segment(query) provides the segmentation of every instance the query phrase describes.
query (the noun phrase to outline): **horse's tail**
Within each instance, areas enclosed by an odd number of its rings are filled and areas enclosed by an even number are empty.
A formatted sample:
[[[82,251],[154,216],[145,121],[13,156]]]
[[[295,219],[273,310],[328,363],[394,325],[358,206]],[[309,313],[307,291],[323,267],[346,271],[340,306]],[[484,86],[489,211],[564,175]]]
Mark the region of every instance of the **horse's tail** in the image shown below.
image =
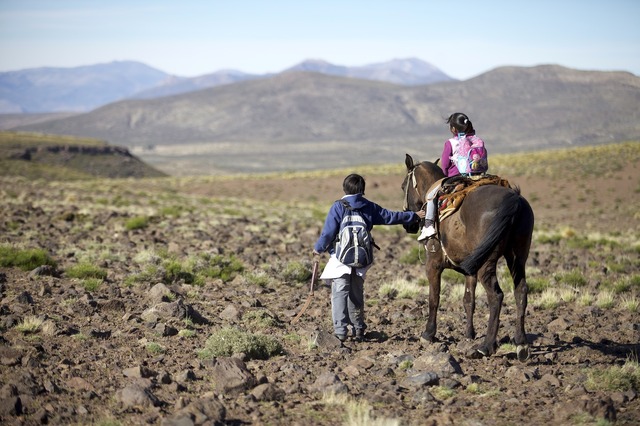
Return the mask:
[[[504,237],[511,227],[521,207],[521,198],[519,189],[515,187],[515,191],[511,192],[503,201],[492,222],[483,240],[478,247],[460,263],[460,267],[469,275],[475,275],[479,269],[484,263],[495,247]]]

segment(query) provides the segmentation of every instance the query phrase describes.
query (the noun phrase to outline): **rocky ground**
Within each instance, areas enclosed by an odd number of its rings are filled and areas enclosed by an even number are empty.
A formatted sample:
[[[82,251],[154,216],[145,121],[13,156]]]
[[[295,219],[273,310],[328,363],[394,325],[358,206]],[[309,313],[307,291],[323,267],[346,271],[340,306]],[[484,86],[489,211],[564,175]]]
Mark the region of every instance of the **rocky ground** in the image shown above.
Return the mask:
[[[605,386],[605,371],[627,371],[626,376],[638,378],[637,364],[640,338],[640,315],[628,304],[640,294],[638,169],[632,168],[610,176],[556,183],[549,178],[515,180],[533,205],[536,216],[536,232],[529,262],[529,277],[557,289],[555,303],[544,304],[541,292],[530,294],[527,322],[532,357],[518,363],[508,342],[513,333],[515,306],[506,278],[499,276],[506,293],[499,336],[502,346],[494,357],[468,360],[463,353],[474,343],[463,338],[465,319],[455,274],[447,275],[439,319],[438,342],[429,345],[419,340],[427,312],[423,267],[406,259],[417,253],[417,243],[399,227],[377,228],[374,233],[381,250],[366,282],[368,333],[364,342],[347,341],[343,346],[331,336],[329,288],[320,283],[308,309],[295,324],[292,320],[307,299],[311,249],[330,203],[339,197],[342,175],[319,180],[309,177],[212,180],[159,180],[61,183],[4,178],[0,186],[0,245],[44,249],[57,263],[55,267],[38,269],[0,268],[0,418],[2,424],[190,425],[301,424],[505,425],[516,424],[639,424],[640,416],[639,384]],[[280,353],[263,360],[245,353],[207,358],[203,352],[211,335],[228,328],[273,338],[283,347]],[[204,253],[242,265],[229,276],[191,282],[191,275],[169,274],[168,258],[184,265]],[[389,208],[401,208],[400,175],[367,177],[367,197]],[[69,276],[76,266],[89,264],[106,273],[98,282]],[[483,293],[479,294],[475,320],[479,339],[483,338],[488,313]],[[400,281],[416,285],[420,290],[410,297],[380,290],[387,284]],[[147,218],[143,226],[127,226],[132,218]],[[39,319],[38,327],[26,330],[25,321]],[[612,295],[611,303],[601,302],[604,293]],[[149,265],[159,266],[151,275]]]

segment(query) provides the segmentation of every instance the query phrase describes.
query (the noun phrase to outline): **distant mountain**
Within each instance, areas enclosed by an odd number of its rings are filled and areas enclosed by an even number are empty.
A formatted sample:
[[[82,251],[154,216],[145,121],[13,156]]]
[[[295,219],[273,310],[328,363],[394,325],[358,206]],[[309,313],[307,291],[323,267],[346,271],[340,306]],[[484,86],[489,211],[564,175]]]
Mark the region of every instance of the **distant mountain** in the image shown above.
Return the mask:
[[[525,151],[574,145],[596,144],[640,139],[640,122],[637,107],[640,96],[640,78],[630,73],[580,71],[552,65],[533,67],[502,67],[466,81],[454,81],[416,86],[408,86],[305,72],[287,72],[268,78],[241,82],[165,98],[123,101],[105,106],[89,113],[17,128],[23,130],[97,138],[128,147],[151,164],[171,158],[182,158],[194,173],[197,161],[205,168],[272,170],[306,167],[320,163],[333,166],[396,161],[407,152],[418,153],[420,157],[433,159],[440,154],[444,140],[448,137],[444,119],[453,112],[462,111],[469,114],[478,132],[486,141],[490,153]]]
[[[172,76],[141,63],[129,61],[117,62],[71,68],[54,68],[48,67],[0,73],[0,113],[82,112],[88,111],[105,104],[130,97],[136,93],[160,85]]]
[[[113,63],[71,68],[40,68],[0,73],[0,114],[6,113],[86,112],[109,103],[125,99],[149,99],[180,94],[243,81],[271,77],[272,74],[255,75],[235,70],[221,70],[213,73],[191,78],[170,75],[137,62],[111,62]],[[452,79],[430,64],[417,59],[397,59],[389,62],[358,67],[348,67],[333,65],[323,61],[305,61],[285,71],[310,71],[339,76],[384,81],[405,85],[428,84]]]
[[[138,99],[150,99],[195,91],[217,86],[234,83],[242,81],[260,78],[264,78],[263,76],[245,73],[235,70],[222,70],[214,73],[192,78],[183,78],[177,77],[165,82],[160,85],[134,94],[131,98]]]
[[[386,62],[356,67],[349,67],[334,65],[322,60],[308,60],[286,70],[287,71],[311,71],[331,75],[381,81],[404,85],[415,85],[430,84],[455,80],[434,66],[424,61],[414,58],[407,59],[396,59]]]

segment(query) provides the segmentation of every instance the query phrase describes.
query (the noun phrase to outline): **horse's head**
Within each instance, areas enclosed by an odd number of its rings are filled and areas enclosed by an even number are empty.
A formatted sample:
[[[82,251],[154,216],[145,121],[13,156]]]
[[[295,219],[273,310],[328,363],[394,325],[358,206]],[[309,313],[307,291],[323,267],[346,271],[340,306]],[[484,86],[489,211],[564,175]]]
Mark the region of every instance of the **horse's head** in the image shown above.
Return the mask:
[[[407,174],[402,184],[402,188],[404,195],[404,210],[418,211],[423,208],[426,198],[426,193],[432,184],[443,177],[444,175],[441,169],[437,164],[426,161],[422,162],[416,164],[410,155],[406,154],[405,164],[407,168]]]
[[[426,161],[415,164],[413,158],[408,154],[406,154],[405,164],[407,168],[407,174],[402,184],[402,188],[404,195],[404,205],[403,207],[405,211],[420,211],[424,206],[428,190],[432,184],[444,176],[444,174],[441,169],[437,164]],[[404,228],[410,233],[417,233],[418,224],[415,224],[415,229]]]

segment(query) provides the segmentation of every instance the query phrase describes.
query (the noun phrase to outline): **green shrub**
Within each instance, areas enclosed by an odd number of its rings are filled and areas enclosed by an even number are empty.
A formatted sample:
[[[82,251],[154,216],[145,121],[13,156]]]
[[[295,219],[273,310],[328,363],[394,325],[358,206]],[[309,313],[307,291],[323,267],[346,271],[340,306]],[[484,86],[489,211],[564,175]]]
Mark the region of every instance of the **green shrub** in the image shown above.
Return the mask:
[[[277,317],[276,317],[265,309],[261,309],[259,310],[254,310],[248,311],[242,316],[243,321],[247,322],[250,328],[266,328],[279,327],[281,324]]]
[[[99,267],[89,263],[81,263],[67,269],[65,272],[65,275],[71,278],[85,279],[92,278],[103,280],[107,278],[107,271]]]
[[[208,359],[223,356],[232,356],[233,354],[244,353],[248,359],[267,359],[271,357],[282,353],[282,346],[278,341],[271,337],[258,334],[251,334],[235,328],[224,328],[210,335],[206,342],[204,350],[200,351],[199,354],[202,358]]]
[[[99,288],[102,283],[102,280],[97,278],[90,278],[82,280],[82,284],[83,286],[86,291],[91,292],[95,291]]]
[[[529,293],[541,293],[545,290],[550,287],[550,283],[549,279],[540,277],[533,277],[527,279],[527,285]]]
[[[178,335],[179,337],[188,338],[192,338],[196,336],[196,332],[195,330],[185,329],[181,329],[180,331],[179,329]]]
[[[551,289],[546,289],[538,296],[532,300],[532,304],[539,307],[543,309],[554,309],[558,307],[561,300],[559,296],[555,290]]]
[[[631,288],[631,284],[628,278],[620,278],[622,279],[617,279],[611,282],[603,282],[604,286],[612,291],[617,294],[628,292]]]
[[[558,234],[554,234],[550,235],[541,235],[536,238],[537,243],[541,244],[545,244],[556,245],[562,240],[562,236]]]
[[[24,334],[37,333],[41,328],[44,322],[44,319],[34,316],[25,317],[21,323],[15,326],[15,329],[19,331]]]
[[[40,266],[47,265],[55,267],[56,263],[49,255],[48,253],[41,249],[19,249],[6,245],[0,245],[0,267],[17,267],[23,270],[32,270]]]
[[[158,266],[149,264],[145,267],[143,271],[131,275],[126,278],[124,282],[126,286],[132,286],[136,284],[145,282],[149,282],[161,279],[160,269]]]
[[[607,309],[612,308],[615,304],[615,299],[613,291],[604,290],[599,292],[596,298],[596,306],[597,306],[603,309]]]
[[[599,369],[589,370],[587,374],[586,388],[591,391],[626,391],[633,390],[637,392],[640,390],[640,367],[637,361],[627,360],[623,366],[611,366],[603,370]]]
[[[592,249],[597,246],[597,242],[586,237],[577,237],[577,236],[567,240],[567,245],[569,248],[580,249],[578,248],[587,249]]]
[[[167,206],[169,207],[165,207],[160,210],[160,214],[165,217],[179,217],[185,209],[181,206]]]
[[[164,261],[163,265],[165,269],[165,272],[163,281],[167,283],[172,283],[177,282],[181,280],[188,284],[193,284],[195,280],[195,276],[192,272],[188,271],[182,263],[176,260],[172,259],[168,259]]]
[[[225,282],[231,281],[240,273],[244,272],[244,266],[241,260],[232,255],[227,258],[221,255],[217,255],[212,257],[206,255],[202,257],[205,263],[197,268],[201,270],[196,271],[196,274],[211,278],[218,278]]]
[[[146,228],[149,224],[150,220],[147,216],[137,216],[127,220],[125,223],[125,229],[128,230],[133,230],[142,229]]]
[[[579,270],[575,269],[572,271],[556,275],[555,277],[558,282],[566,284],[570,286],[577,287],[581,287],[587,284],[587,280]]]
[[[211,256],[206,254],[195,257],[189,257],[182,262],[169,254],[155,253],[140,253],[135,260],[143,265],[143,270],[139,273],[130,276],[124,281],[128,286],[141,282],[161,281],[167,284],[183,281],[188,284],[199,285],[204,285],[206,278],[218,278],[226,282],[233,280],[238,274],[244,271],[244,264],[233,255],[227,258],[221,255]]]
[[[444,285],[445,282],[449,284],[465,284],[465,279],[464,275],[451,269],[445,269],[442,274],[441,279]]]
[[[402,264],[413,265],[421,263],[421,258],[420,247],[413,247],[411,250],[400,257],[399,262]],[[421,257],[424,258],[424,255]]]
[[[260,271],[249,273],[244,274],[243,276],[249,284],[256,285],[261,287],[265,287],[272,281],[268,274],[264,271],[260,270]]]
[[[150,353],[155,355],[164,353],[166,350],[163,346],[155,342],[148,342],[146,345],[146,350]]]
[[[294,282],[304,282],[310,279],[311,275],[309,268],[302,263],[297,261],[293,261],[287,263],[282,273],[283,278],[287,281]]]

